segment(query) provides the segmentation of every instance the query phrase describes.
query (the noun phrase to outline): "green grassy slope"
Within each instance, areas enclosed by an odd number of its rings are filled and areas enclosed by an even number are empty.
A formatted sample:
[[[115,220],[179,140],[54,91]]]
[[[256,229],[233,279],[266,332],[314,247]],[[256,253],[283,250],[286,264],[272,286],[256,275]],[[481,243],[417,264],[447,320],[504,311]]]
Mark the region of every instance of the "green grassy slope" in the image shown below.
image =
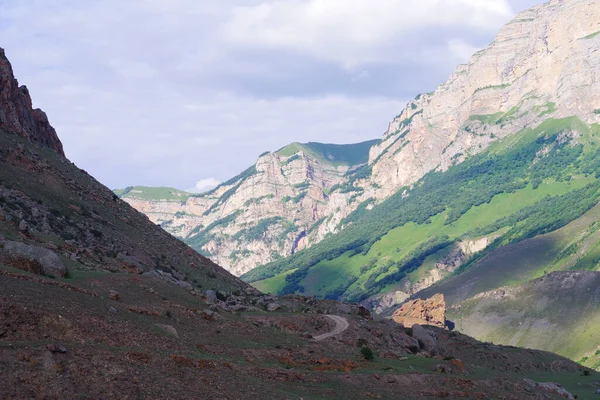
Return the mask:
[[[311,142],[303,144],[299,143],[293,143],[275,152],[282,156],[291,156],[301,151],[314,158],[322,162],[334,165],[344,165],[353,166],[368,163],[369,151],[371,147],[379,143],[382,140],[373,140],[354,144],[348,144],[342,145]]]
[[[190,193],[170,187],[156,187],[137,186],[133,187],[129,187],[124,189],[117,189],[112,191],[121,198],[132,198],[153,201],[167,200],[180,201],[186,201],[191,195]]]
[[[389,291],[406,279],[414,280],[447,252],[448,247],[460,240],[490,236],[497,237],[489,249],[501,248],[558,229],[590,210],[600,197],[600,182],[596,173],[600,168],[599,126],[588,126],[576,117],[558,120],[550,119],[534,129],[527,129],[493,145],[486,151],[443,173],[433,172],[425,176],[405,198],[399,193],[368,212],[363,208],[346,219],[347,228],[320,243],[289,258],[259,268],[242,277],[250,282],[258,282],[295,269],[283,279],[276,280],[281,286],[271,288],[277,293],[300,292],[332,298],[362,300],[372,295]],[[521,282],[535,276],[539,268],[533,270],[514,281]]]
[[[448,317],[461,332],[485,341],[501,344],[551,351],[578,361],[589,367],[596,369],[600,367],[600,352],[597,351],[600,340],[597,333],[600,329],[600,273],[585,271],[552,273],[541,278],[516,287],[497,291],[462,302],[460,306],[449,308]]]

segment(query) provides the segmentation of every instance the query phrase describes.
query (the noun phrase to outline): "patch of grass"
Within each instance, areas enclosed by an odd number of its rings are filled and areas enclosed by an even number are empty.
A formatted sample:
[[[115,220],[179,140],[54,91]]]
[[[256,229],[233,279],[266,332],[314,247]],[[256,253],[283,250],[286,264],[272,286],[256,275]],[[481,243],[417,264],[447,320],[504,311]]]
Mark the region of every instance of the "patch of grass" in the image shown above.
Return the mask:
[[[292,157],[300,151],[317,160],[331,165],[338,166],[342,165],[349,166],[355,166],[368,162],[369,152],[371,147],[381,142],[381,140],[373,140],[354,144],[341,145],[312,142],[302,144],[300,143],[293,143],[277,151],[278,155],[283,156]]]
[[[509,84],[500,84],[498,85],[489,85],[484,87],[480,87],[476,89],[474,93],[478,93],[478,92],[486,90],[498,89],[502,89],[512,86]]]
[[[584,37],[580,38],[580,40],[586,40],[593,39],[598,36],[600,35],[600,31],[598,31]]]
[[[185,202],[193,194],[173,188],[167,187],[156,187],[137,186],[133,187],[129,187],[125,189],[119,189],[112,191],[121,198],[128,198],[152,201],[157,201],[164,200]]]

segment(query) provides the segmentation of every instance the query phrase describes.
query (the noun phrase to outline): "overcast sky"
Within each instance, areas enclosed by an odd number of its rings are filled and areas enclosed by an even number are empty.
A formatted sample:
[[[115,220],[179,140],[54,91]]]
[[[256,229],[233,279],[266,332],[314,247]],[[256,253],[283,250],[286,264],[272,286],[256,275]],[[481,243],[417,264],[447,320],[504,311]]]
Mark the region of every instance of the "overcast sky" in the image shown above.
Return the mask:
[[[457,63],[464,63],[475,50],[487,46],[501,26],[521,10],[542,2],[531,0],[11,0],[0,0],[0,47],[5,48],[20,83],[28,85],[36,107],[44,108],[59,134],[69,158],[112,189],[131,185],[172,186],[182,189],[228,179],[254,163],[259,154],[279,148],[291,142],[351,143],[381,137],[391,119],[418,93],[429,92],[445,80]]]

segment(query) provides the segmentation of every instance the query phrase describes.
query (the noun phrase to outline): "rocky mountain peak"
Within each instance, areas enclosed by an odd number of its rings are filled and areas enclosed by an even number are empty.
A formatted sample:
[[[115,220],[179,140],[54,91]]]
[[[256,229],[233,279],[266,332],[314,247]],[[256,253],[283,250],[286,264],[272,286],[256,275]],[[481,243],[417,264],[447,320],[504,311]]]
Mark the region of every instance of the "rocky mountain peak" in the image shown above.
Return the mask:
[[[4,50],[0,47],[0,130],[17,134],[30,141],[52,149],[61,156],[65,156],[62,144],[57,135],[55,130],[50,124],[46,114],[42,110],[33,108],[32,101],[28,88],[25,86],[20,86],[14,76],[12,67],[5,54]]]
[[[600,107],[598,84],[600,16],[600,3],[596,0],[571,0],[567,1],[551,1],[518,14],[511,22],[504,26],[490,45],[474,54],[467,64],[459,65],[449,79],[430,93],[417,96],[390,124],[382,143],[372,148],[370,154],[373,175],[368,185],[374,182],[382,187],[376,193],[376,198],[385,198],[401,187],[415,183],[429,171],[438,169],[443,171],[486,149],[494,141],[519,132],[524,128],[535,126],[548,119],[557,119],[577,115],[588,123],[599,123],[600,115],[597,111]]]

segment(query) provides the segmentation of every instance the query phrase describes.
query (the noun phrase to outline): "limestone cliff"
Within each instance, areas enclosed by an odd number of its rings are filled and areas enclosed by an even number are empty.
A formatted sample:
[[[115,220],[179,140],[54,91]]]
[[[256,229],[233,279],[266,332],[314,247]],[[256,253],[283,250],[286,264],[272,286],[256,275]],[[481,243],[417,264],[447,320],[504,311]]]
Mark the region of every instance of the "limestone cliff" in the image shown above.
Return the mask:
[[[353,145],[293,144],[276,152],[263,154],[253,166],[241,174],[207,193],[194,195],[168,188],[135,188],[118,194],[131,205],[146,214],[155,222],[235,274],[240,275],[259,265],[290,254],[322,239],[326,234],[335,230],[339,220],[334,217],[343,209],[347,209],[356,196],[335,189],[345,182],[347,174],[368,161],[368,150],[377,140]]]
[[[447,81],[431,93],[417,96],[391,123],[382,143],[371,149],[369,163],[372,167],[372,178],[365,184],[371,187],[373,182],[379,187],[374,194],[377,198],[385,198],[404,186],[408,186],[418,181],[425,173],[436,169],[443,170],[483,150],[496,140],[516,133],[527,127],[533,127],[550,118],[561,118],[576,115],[589,123],[600,123],[600,36],[600,2],[596,0],[554,0],[523,12],[504,27],[488,47],[474,54],[467,65],[460,65]]]
[[[0,130],[11,133],[15,133],[23,137],[31,142],[46,146],[62,156],[64,156],[63,147],[54,129],[50,124],[46,115],[41,109],[33,109],[32,102],[29,92],[26,86],[20,86],[14,76],[11,64],[5,55],[4,49],[0,48]]]

